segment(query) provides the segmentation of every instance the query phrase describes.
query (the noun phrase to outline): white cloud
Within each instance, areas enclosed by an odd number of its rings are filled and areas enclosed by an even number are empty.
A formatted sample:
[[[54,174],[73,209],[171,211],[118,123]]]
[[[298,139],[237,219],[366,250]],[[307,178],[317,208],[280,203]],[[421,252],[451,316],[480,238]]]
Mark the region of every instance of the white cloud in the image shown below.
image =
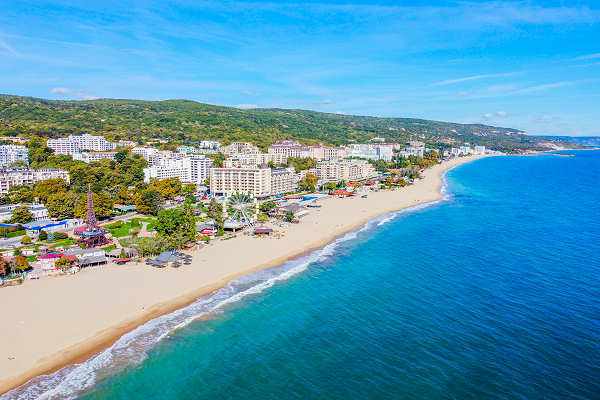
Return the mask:
[[[507,116],[507,112],[505,111],[497,111],[496,114],[498,116],[503,117]]]
[[[258,108],[258,105],[254,104],[239,104],[235,106],[237,108],[246,110],[247,109],[253,109]]]
[[[524,94],[537,92],[555,88],[563,87],[568,86],[572,84],[572,82],[562,81],[564,82],[559,82],[534,86],[533,86],[518,90],[514,93],[520,94]]]
[[[7,43],[1,40],[0,41],[0,49],[4,49],[9,53],[14,56],[16,56],[20,54],[15,50]]]
[[[582,55],[584,56],[577,57],[573,60],[585,60],[596,59],[600,58],[600,53],[593,53],[595,54]]]
[[[324,99],[322,100],[315,103],[317,104],[332,104],[334,101],[330,99]]]
[[[493,78],[506,77],[516,75],[512,72],[510,73],[486,74],[476,75],[472,76],[453,79],[437,82],[430,84],[433,86],[440,86],[454,84],[463,82],[476,80]]]
[[[490,119],[494,116],[490,113],[487,113],[483,115],[483,118],[486,119]]]
[[[252,92],[247,90],[242,91],[242,94],[247,95],[252,95],[256,94]]]
[[[95,100],[99,99],[99,97],[88,94],[85,90],[80,90],[75,94],[76,98],[77,98],[81,100]]]
[[[469,93],[465,91],[461,91],[457,93],[458,95],[462,97],[465,97],[469,96]]]
[[[61,87],[55,87],[57,88],[53,88],[51,91],[52,94],[58,94],[65,95],[71,93],[71,90],[67,88]]]

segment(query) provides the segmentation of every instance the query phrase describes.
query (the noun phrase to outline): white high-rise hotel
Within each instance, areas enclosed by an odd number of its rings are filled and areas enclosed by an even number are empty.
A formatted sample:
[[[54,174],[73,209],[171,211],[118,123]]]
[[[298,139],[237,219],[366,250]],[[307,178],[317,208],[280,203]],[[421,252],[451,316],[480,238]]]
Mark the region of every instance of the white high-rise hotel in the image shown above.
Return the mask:
[[[16,145],[0,145],[0,167],[5,167],[9,166],[15,162],[22,161],[28,164],[28,149],[26,146]]]
[[[115,149],[118,146],[114,143],[109,142],[102,136],[95,136],[88,134],[84,134],[82,135],[70,135],[66,138],[49,139],[46,144],[46,146],[54,150],[55,154],[60,154],[71,155],[82,152],[83,150],[100,151],[107,151]]]
[[[210,169],[213,167],[212,160],[202,155],[190,155],[180,159],[164,158],[158,159],[157,163],[148,167],[143,170],[144,174],[144,182],[149,183],[151,179],[160,179],[177,178],[184,183],[192,183],[198,185],[202,185],[210,175]]]

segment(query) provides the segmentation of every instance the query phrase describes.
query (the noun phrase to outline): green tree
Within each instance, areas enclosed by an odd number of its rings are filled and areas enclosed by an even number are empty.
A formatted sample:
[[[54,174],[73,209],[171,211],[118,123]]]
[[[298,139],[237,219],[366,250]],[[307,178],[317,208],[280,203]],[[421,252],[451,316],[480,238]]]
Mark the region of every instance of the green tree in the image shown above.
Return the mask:
[[[74,260],[70,260],[70,259],[63,256],[55,262],[55,267],[63,271],[65,271],[69,269],[74,262]]]
[[[57,193],[49,196],[45,204],[48,210],[50,217],[60,220],[74,217],[74,210],[77,202],[80,201],[80,196],[71,190],[67,192]]]
[[[215,200],[214,196],[210,201],[207,210],[207,216],[213,220],[218,231],[223,229],[224,222],[223,219],[223,206]]]
[[[30,267],[29,263],[25,257],[21,255],[19,255],[14,259],[17,269],[20,270],[22,272],[29,269]]]
[[[316,160],[312,158],[308,157],[304,158],[301,157],[297,158],[293,157],[289,157],[287,160],[287,164],[294,167],[296,171],[297,172],[301,172],[299,171],[311,169],[316,167]]]
[[[137,211],[143,214],[157,215],[161,209],[163,205],[164,200],[161,194],[157,189],[150,188],[140,192],[136,197],[135,202],[136,207]]]
[[[33,192],[31,188],[27,186],[23,185],[18,185],[16,186],[12,186],[9,190],[9,194],[10,202],[14,204],[23,203],[29,203],[33,202]]]
[[[131,204],[133,200],[133,196],[127,186],[123,185],[119,186],[119,190],[116,194],[115,199],[115,203],[120,204],[124,204],[126,205]]]
[[[12,211],[12,216],[10,220],[10,223],[17,224],[15,223],[21,224],[30,222],[34,219],[28,207],[24,206],[22,206],[17,208]]]
[[[48,239],[48,235],[46,231],[42,230],[40,230],[38,238],[41,241],[47,240]]]
[[[186,243],[195,241],[196,237],[196,220],[194,212],[189,204],[185,204],[181,207],[162,210],[158,213],[157,219],[154,225],[157,235],[164,238],[171,243],[173,248],[181,248]]]
[[[178,178],[166,178],[168,179],[156,180],[156,179],[152,181],[150,186],[158,190],[165,199],[172,199],[178,195],[182,192],[182,184]]]
[[[274,201],[270,200],[262,203],[259,208],[261,210],[259,211],[267,212],[271,210],[276,207],[276,203]]]
[[[292,222],[294,220],[295,216],[295,214],[291,211],[289,211],[285,214],[284,219],[288,222]]]
[[[38,198],[40,202],[45,204],[49,197],[58,193],[63,193],[67,191],[67,184],[65,180],[59,178],[57,179],[49,179],[37,182],[33,189],[33,196]]]
[[[27,245],[25,244],[30,244],[32,241],[31,237],[27,235],[26,235],[22,237],[21,242],[22,244]]]
[[[307,173],[304,178],[303,178],[298,182],[298,186],[303,190],[307,190],[313,192],[314,192],[319,179],[316,175],[309,173]]]
[[[196,191],[196,185],[194,184],[187,184],[183,186],[182,191],[184,193],[192,193]]]
[[[114,159],[117,163],[121,164],[126,160],[129,153],[129,151],[125,149],[126,150],[121,150],[116,153]]]

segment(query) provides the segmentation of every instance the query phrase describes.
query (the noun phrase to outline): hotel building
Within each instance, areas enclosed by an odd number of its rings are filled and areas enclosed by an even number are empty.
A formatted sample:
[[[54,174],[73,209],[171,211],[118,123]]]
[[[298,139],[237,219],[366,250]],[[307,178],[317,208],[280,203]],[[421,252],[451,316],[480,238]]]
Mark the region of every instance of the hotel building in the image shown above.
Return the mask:
[[[114,160],[115,158],[116,152],[83,152],[79,153],[74,153],[72,159],[82,161],[87,163],[101,161],[99,160],[105,159]]]
[[[4,195],[9,193],[10,187],[20,185],[32,185],[40,181],[51,179],[64,179],[69,185],[70,181],[70,177],[68,172],[62,169],[50,168],[35,170],[24,168],[12,168],[10,169],[0,170],[0,195]]]
[[[48,139],[46,146],[53,149],[55,154],[60,154],[71,155],[82,152],[83,150],[98,151],[109,151],[114,149],[118,146],[114,143],[109,142],[102,136],[95,136],[88,134],[81,135],[70,135],[66,138]]]
[[[14,145],[0,145],[0,167],[7,167],[16,162],[21,161],[25,162],[27,164],[29,163],[28,154],[28,149],[26,146],[18,145]]]
[[[251,193],[255,198],[268,197],[271,193],[271,168],[212,168],[210,176],[210,190],[213,195],[229,196],[237,192],[244,193]]]

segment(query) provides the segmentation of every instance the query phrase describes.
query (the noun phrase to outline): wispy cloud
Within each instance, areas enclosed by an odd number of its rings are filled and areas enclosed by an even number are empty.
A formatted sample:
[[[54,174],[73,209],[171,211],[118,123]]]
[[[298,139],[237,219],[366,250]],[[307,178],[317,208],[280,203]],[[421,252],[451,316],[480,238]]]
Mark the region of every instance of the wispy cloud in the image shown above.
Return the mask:
[[[507,116],[507,112],[505,111],[497,111],[496,114],[498,116],[503,117]]]
[[[539,85],[527,87],[522,89],[520,89],[514,92],[516,94],[525,94],[538,92],[561,87],[569,86],[573,84],[573,82],[565,81],[561,82],[559,82]]]
[[[437,82],[431,84],[431,86],[441,86],[455,84],[470,81],[485,79],[505,77],[513,76],[517,73],[513,72],[509,73],[485,74],[471,76],[453,79],[446,80]]]
[[[315,102],[315,104],[330,104],[334,103],[334,101],[330,99],[325,99]]]
[[[66,95],[71,93],[71,90],[67,88],[61,87],[56,87],[51,90],[51,93],[54,94]]]
[[[249,109],[253,109],[258,108],[258,105],[254,104],[239,104],[234,107],[245,110]]]
[[[5,50],[10,54],[14,56],[18,56],[19,54],[16,50],[9,45],[9,44],[2,40],[0,40],[0,49],[4,49]]]
[[[595,53],[593,54],[589,54],[581,56],[575,58],[573,59],[577,61],[582,60],[599,59],[600,57],[600,53]]]

